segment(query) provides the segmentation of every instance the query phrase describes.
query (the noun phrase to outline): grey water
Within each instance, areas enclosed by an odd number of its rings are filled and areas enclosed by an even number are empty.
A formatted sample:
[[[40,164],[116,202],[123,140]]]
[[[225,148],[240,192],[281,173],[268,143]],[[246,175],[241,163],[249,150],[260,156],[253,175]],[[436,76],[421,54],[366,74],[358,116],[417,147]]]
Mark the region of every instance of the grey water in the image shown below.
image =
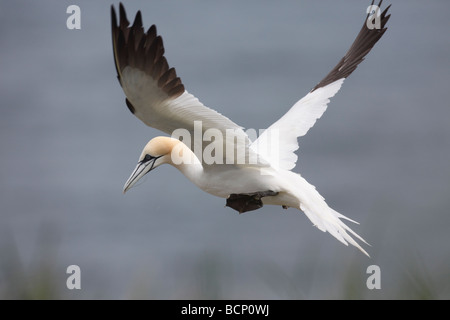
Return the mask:
[[[76,1],[81,10],[81,30],[69,30],[66,26],[68,1],[0,1],[0,298],[154,298],[163,299],[186,298],[268,299],[317,298],[449,298],[450,234],[450,105],[448,101],[450,68],[449,1],[394,1],[386,34],[331,101],[325,114],[300,142],[299,157],[296,169],[322,194],[333,209],[361,223],[351,227],[369,242],[370,259],[315,228],[301,212],[268,206],[256,211],[240,215],[225,206],[225,201],[200,191],[172,167],[161,167],[148,175],[143,183],[122,195],[122,187],[132,170],[146,141],[162,133],[147,127],[127,110],[112,58],[110,27],[110,1]],[[264,129],[280,117],[330,71],[348,49],[362,25],[369,1],[247,1],[207,2],[191,1],[123,1],[131,21],[136,11],[141,9],[145,27],[156,24],[163,39],[169,64],[175,67],[185,86],[205,104],[247,128]],[[74,264],[81,267],[81,290],[66,289],[66,267]],[[380,265],[382,290],[366,289],[367,266]]]

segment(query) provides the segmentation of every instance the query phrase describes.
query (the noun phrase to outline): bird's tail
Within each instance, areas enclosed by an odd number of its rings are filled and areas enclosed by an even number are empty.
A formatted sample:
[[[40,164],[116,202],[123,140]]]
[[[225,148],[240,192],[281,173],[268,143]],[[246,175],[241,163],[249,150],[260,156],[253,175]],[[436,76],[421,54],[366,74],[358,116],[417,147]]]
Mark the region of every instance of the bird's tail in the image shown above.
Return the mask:
[[[296,195],[300,202],[299,209],[301,209],[317,228],[324,232],[328,232],[341,242],[346,245],[349,243],[357,248],[366,255],[370,257],[368,253],[355,241],[354,237],[366,244],[369,245],[365,240],[356,233],[342,221],[344,219],[352,222],[358,224],[357,222],[350,219],[329,207],[322,196],[317,191],[314,186],[308,183],[304,178],[297,174],[294,174],[297,176],[296,181]]]

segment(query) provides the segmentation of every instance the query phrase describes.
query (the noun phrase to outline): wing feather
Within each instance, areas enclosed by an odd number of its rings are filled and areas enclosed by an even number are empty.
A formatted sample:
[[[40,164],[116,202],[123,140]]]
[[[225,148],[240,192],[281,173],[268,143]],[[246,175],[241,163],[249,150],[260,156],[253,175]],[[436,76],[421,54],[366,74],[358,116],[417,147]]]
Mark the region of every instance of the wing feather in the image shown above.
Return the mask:
[[[170,67],[164,55],[164,47],[162,38],[157,33],[156,26],[152,25],[144,34],[141,12],[137,12],[135,19],[131,27],[124,8],[121,3],[119,7],[120,14],[119,25],[114,7],[111,7],[112,37],[114,59],[119,81],[126,96],[126,104],[132,113],[149,126],[160,130],[170,135],[177,129],[187,129],[194,138],[194,121],[201,121],[203,134],[207,129],[218,129],[222,135],[222,148],[224,154],[223,163],[236,163],[236,155],[241,153],[236,150],[243,147],[246,157],[255,156],[249,148],[251,141],[241,127],[226,117],[216,111],[206,107],[194,96],[186,91],[183,83],[177,75],[175,68]],[[230,147],[226,145],[233,144],[233,154],[225,154]]]
[[[357,67],[364,59],[385,32],[387,28],[385,26],[390,17],[387,13],[390,5],[380,14],[380,29],[368,29],[366,21],[370,18],[368,13],[362,28],[350,48],[345,55],[331,71],[304,97],[300,100],[282,117],[268,128],[251,146],[251,148],[269,162],[283,169],[290,170],[294,168],[298,157],[295,152],[299,148],[297,138],[305,135],[308,131],[324,113],[330,100],[340,89],[344,81]],[[382,0],[377,5],[381,8]]]

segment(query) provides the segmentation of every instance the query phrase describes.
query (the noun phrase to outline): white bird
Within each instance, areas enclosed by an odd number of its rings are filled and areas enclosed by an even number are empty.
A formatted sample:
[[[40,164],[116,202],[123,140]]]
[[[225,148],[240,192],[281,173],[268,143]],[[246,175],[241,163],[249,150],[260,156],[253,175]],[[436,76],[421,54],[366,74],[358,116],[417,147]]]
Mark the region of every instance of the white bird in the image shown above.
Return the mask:
[[[342,219],[355,222],[329,207],[322,196],[300,174],[292,172],[297,160],[298,137],[305,135],[326,110],[329,99],[339,91],[345,79],[355,70],[386,30],[385,26],[390,17],[387,13],[389,6],[382,12],[371,12],[367,15],[361,30],[348,51],[331,72],[289,110],[286,114],[273,124],[253,142],[238,124],[215,111],[205,106],[195,97],[186,91],[174,68],[170,68],[164,56],[163,42],[154,24],[145,33],[142,24],[141,11],[137,12],[133,25],[129,26],[124,7],[120,4],[120,19],[118,24],[114,7],[111,8],[113,53],[119,81],[126,96],[126,104],[132,113],[146,124],[173,136],[174,132],[182,133],[183,140],[172,137],[158,137],[151,139],[143,149],[137,166],[124,186],[124,193],[147,173],[163,164],[170,164],[179,170],[198,187],[208,193],[226,199],[226,205],[242,213],[260,208],[265,204],[296,208],[304,212],[314,225],[323,232],[327,231],[345,245],[351,244],[367,255],[366,251],[355,241],[354,237],[367,244],[367,242],[346,225]],[[368,26],[371,20],[380,22],[378,26]],[[203,141],[211,141],[211,145],[205,146]],[[199,147],[196,135],[202,139]],[[214,157],[212,162],[204,156]],[[194,137],[194,142],[190,141],[188,137]]]

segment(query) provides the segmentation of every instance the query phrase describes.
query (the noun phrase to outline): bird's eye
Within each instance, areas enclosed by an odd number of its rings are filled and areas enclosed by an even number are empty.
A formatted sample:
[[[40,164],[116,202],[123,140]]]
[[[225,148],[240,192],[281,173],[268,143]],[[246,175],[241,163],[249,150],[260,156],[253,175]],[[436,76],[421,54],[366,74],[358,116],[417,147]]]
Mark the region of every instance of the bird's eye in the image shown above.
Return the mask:
[[[143,160],[141,161],[145,163],[146,162],[150,161],[150,160],[154,158],[150,155],[148,154],[146,154]]]

